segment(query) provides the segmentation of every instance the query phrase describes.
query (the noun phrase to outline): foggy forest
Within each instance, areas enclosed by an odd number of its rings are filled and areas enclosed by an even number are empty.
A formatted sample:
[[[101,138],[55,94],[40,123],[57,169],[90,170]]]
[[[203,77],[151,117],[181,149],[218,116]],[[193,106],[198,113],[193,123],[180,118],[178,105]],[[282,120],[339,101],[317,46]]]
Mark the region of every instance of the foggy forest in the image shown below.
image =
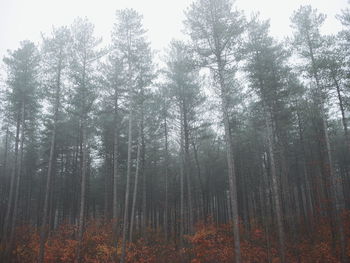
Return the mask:
[[[39,43],[29,40],[21,41],[18,48],[9,50],[1,60],[0,106],[0,262],[9,263],[134,263],[348,263],[350,259],[350,138],[349,132],[350,100],[350,6],[344,8],[336,17],[343,27],[332,34],[325,34],[321,29],[328,17],[310,5],[303,5],[291,13],[289,35],[279,40],[270,33],[270,23],[257,13],[247,14],[232,0],[195,0],[184,11],[183,31],[185,38],[172,40],[166,49],[155,52],[144,27],[142,14],[131,8],[116,10],[109,43],[105,43],[95,30],[94,25],[87,17],[77,17],[71,25],[53,27],[51,33],[43,33]]]

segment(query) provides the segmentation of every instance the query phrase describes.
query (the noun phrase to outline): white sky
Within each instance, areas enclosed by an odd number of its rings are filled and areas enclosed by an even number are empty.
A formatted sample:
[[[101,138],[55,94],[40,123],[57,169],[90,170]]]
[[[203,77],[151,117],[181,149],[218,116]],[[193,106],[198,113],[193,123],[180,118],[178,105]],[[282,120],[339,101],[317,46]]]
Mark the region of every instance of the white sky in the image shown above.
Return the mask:
[[[96,36],[102,36],[104,40],[108,41],[115,17],[115,10],[130,7],[135,9],[144,16],[144,24],[148,31],[148,35],[153,47],[158,50],[163,50],[168,44],[172,38],[178,38],[182,35],[181,31],[183,27],[182,22],[184,19],[184,11],[190,4],[193,0],[115,0],[113,1],[105,0],[0,0],[0,59],[5,55],[7,49],[17,49],[21,40],[28,39],[38,43],[41,37],[41,32],[46,33],[50,32],[53,25],[57,26],[64,25],[70,25],[76,16],[86,16],[95,24]],[[284,0],[236,0],[236,6],[240,9],[245,10],[248,17],[251,12],[259,11],[263,18],[271,18],[271,31],[274,36],[281,37],[288,35],[290,31],[289,26],[290,24],[289,19],[293,11],[298,8],[301,4],[310,4],[315,8],[328,15],[327,21],[324,27],[324,33],[330,33],[337,32],[340,28],[340,23],[333,17],[348,5],[346,0],[296,0],[292,1]]]

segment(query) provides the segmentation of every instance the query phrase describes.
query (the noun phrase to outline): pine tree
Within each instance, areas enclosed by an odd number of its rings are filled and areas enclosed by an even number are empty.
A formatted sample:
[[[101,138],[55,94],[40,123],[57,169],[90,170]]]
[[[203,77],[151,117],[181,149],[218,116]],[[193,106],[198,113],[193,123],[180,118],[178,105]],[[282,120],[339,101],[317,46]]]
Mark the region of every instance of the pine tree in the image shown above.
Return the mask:
[[[224,125],[225,140],[227,147],[227,157],[230,197],[232,205],[234,241],[236,263],[241,262],[240,249],[240,241],[238,223],[239,225],[237,190],[237,179],[235,167],[232,132],[230,127],[229,104],[229,98],[230,90],[234,88],[237,84],[233,78],[237,69],[237,61],[240,59],[238,50],[244,28],[244,18],[240,12],[233,10],[232,2],[228,0],[200,0],[193,3],[190,8],[186,13],[186,18],[185,25],[192,40],[193,50],[197,53],[199,61],[198,64],[209,68],[214,76],[214,81],[220,95],[221,103],[222,118]]]

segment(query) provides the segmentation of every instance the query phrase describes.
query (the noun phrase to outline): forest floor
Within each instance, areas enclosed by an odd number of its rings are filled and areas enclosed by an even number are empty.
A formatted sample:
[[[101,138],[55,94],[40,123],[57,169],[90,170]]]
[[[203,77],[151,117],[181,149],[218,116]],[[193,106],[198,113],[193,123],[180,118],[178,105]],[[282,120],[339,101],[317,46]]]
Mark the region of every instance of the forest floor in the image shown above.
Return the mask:
[[[230,263],[234,260],[232,225],[228,224],[218,225],[209,220],[207,223],[197,223],[194,235],[184,235],[183,248],[179,248],[179,239],[171,238],[167,243],[162,232],[149,229],[143,234],[147,239],[135,237],[136,241],[128,244],[126,258],[126,262],[145,263]],[[287,235],[286,249],[288,262],[309,263],[334,263],[339,262],[340,247],[333,233],[329,220],[321,217],[311,226],[301,224]],[[101,263],[118,262],[121,254],[121,243],[119,239],[117,248],[113,237],[112,222],[106,223],[99,220],[87,222],[82,248],[84,263]],[[280,262],[278,254],[277,237],[273,228],[262,228],[252,222],[249,230],[241,227],[241,245],[242,263],[263,263],[267,262],[276,263]],[[76,235],[77,229],[74,225],[65,224],[52,231],[46,243],[45,262],[49,263],[65,263],[74,262],[77,244]],[[22,226],[17,229],[16,242],[12,257],[15,262],[23,263],[36,262],[39,248],[39,232],[31,226]],[[344,217],[347,242],[347,253],[350,259],[350,211]]]

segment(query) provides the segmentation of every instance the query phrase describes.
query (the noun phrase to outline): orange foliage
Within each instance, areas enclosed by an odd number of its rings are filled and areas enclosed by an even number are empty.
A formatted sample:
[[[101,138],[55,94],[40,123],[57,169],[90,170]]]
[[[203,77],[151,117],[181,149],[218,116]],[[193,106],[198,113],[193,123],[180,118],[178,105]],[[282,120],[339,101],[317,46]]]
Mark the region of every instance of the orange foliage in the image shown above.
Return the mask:
[[[127,259],[126,257],[128,263],[138,262],[139,263],[155,263],[177,262],[177,256],[176,258],[177,253],[174,247],[169,246],[165,244],[157,243],[159,244],[148,245],[142,238],[135,243],[130,244],[128,248]]]
[[[179,262],[200,263],[224,263],[232,262],[234,257],[232,225],[217,225],[213,223],[203,224],[196,225],[196,232],[190,236],[185,236],[185,248],[178,249],[173,242],[165,242],[160,232],[149,230],[147,234],[147,240],[140,238],[136,242],[128,244],[126,259],[127,263],[175,263]],[[289,263],[339,263],[340,244],[333,244],[332,231],[328,220],[319,218],[318,223],[313,226],[311,237],[306,231],[299,233],[298,241],[286,239],[286,252]],[[87,224],[82,244],[83,263],[107,263],[118,262],[121,252],[119,239],[118,251],[114,246],[112,227],[112,223],[106,224],[99,221],[92,221]],[[259,227],[253,227],[249,232],[241,227],[241,248],[242,262],[247,263],[280,262],[278,255],[276,233],[267,233]],[[77,231],[75,226],[64,224],[51,233],[46,243],[45,258],[45,263],[67,263],[74,262],[78,242],[76,237]],[[13,253],[13,258],[16,262],[25,263],[36,262],[39,248],[39,234],[33,227],[24,226],[17,228],[16,244]],[[350,213],[346,212],[344,216],[346,235],[348,242],[347,252],[350,258]]]
[[[232,226],[228,225],[215,226],[214,224],[205,225],[201,225],[197,226],[198,229],[194,236],[189,237],[192,247],[194,258],[190,263],[198,263],[231,262],[234,257]],[[242,262],[253,262],[257,263],[268,262],[266,249],[264,246],[265,243],[263,230],[257,228],[251,231],[251,237],[249,241],[245,240],[241,240],[241,252]]]
[[[233,254],[233,250],[232,246],[233,242],[233,237],[230,233],[229,229],[224,226],[217,227],[213,224],[205,225],[197,225],[197,229],[195,235],[188,237],[188,239],[192,245],[192,251],[194,258],[190,263],[203,263],[220,262],[224,263],[228,262],[232,262]]]

